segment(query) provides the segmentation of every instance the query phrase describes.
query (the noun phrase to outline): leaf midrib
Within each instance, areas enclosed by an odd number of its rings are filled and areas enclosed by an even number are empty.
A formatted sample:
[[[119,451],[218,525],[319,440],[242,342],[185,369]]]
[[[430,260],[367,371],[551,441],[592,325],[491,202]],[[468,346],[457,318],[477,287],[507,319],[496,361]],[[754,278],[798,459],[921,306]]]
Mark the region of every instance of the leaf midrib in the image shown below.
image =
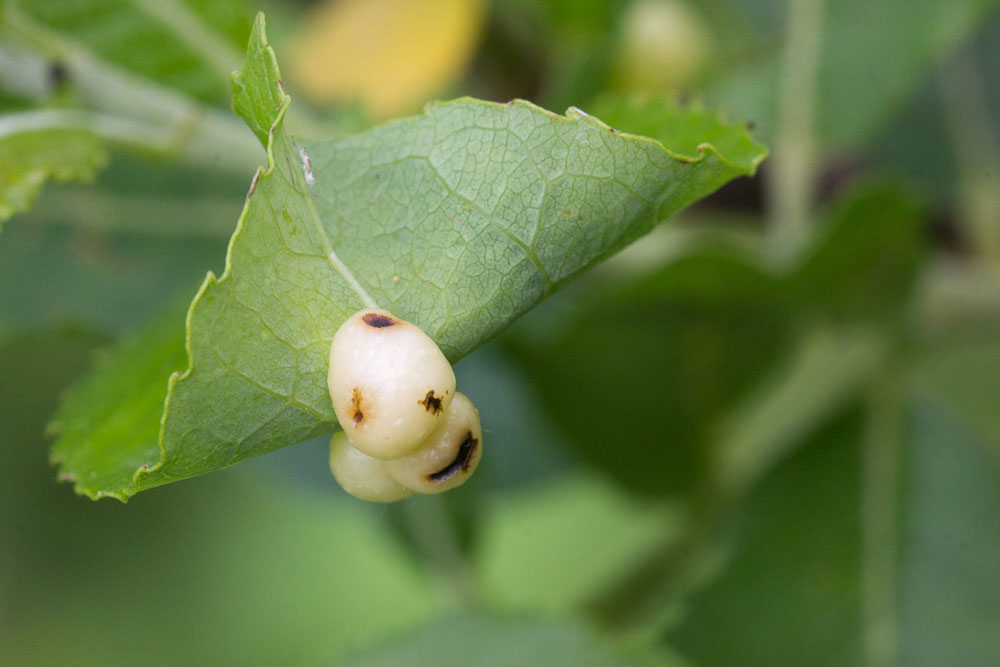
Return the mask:
[[[379,308],[379,306],[363,287],[351,269],[339,257],[333,247],[332,243],[316,209],[312,197],[308,192],[301,193],[305,201],[314,225],[319,235],[323,245],[324,255],[327,261],[335,271],[339,273],[367,308]]]

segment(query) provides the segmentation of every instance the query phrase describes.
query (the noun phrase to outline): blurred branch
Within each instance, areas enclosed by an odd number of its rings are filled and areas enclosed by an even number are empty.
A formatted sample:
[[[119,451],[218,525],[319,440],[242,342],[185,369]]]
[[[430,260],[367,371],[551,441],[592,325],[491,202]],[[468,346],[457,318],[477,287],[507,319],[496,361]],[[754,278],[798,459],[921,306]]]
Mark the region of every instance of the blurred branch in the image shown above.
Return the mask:
[[[861,501],[863,642],[866,664],[870,667],[890,667],[898,663],[897,630],[897,553],[898,549],[897,526],[899,510],[898,503],[900,484],[899,458],[902,442],[904,381],[897,364],[890,363],[872,385],[868,402],[868,417],[863,444]]]
[[[475,581],[460,545],[452,519],[441,497],[436,495],[424,495],[398,504],[403,516],[406,531],[425,567],[437,583],[436,589],[443,595],[445,603],[463,609],[477,606],[480,598]]]
[[[917,306],[917,317],[921,333],[935,337],[961,335],[968,332],[977,335],[993,335],[1000,327],[1000,273],[990,267],[968,263],[938,262],[927,272],[920,290]]]
[[[954,160],[959,176],[959,214],[961,222],[966,226],[977,258],[995,269],[1000,269],[1000,147],[992,125],[984,84],[974,52],[971,47],[965,47],[939,74],[938,79],[948,128],[954,150]]]
[[[76,129],[89,131],[109,142],[127,148],[137,149],[167,157],[177,155],[189,163],[218,167],[219,161],[218,147],[210,144],[190,142],[179,151],[177,131],[174,129],[115,114],[77,109],[42,109],[0,116],[0,137],[25,132],[64,129]]]
[[[860,327],[853,329],[819,327],[806,333],[787,365],[776,373],[760,392],[728,414],[715,437],[717,457],[712,477],[689,503],[681,536],[639,567],[628,583],[612,594],[592,602],[590,610],[606,623],[619,628],[631,627],[656,637],[671,621],[666,600],[680,600],[684,593],[697,584],[699,576],[718,549],[716,542],[721,518],[783,457],[847,401],[883,368],[889,349],[887,338],[875,329]]]
[[[885,336],[875,329],[864,328],[831,330],[821,327],[806,334],[786,367],[779,371],[762,390],[723,421],[718,436],[718,459],[716,467],[716,485],[728,496],[739,496],[750,487],[813,428],[837,409],[881,367],[889,346]]]
[[[165,195],[161,196],[108,191],[104,189],[66,186],[57,195],[44,198],[37,204],[33,224],[121,234],[132,234],[150,237],[219,240],[229,239],[233,231],[233,221],[239,214],[242,201],[231,197],[187,195],[183,198]],[[171,221],[170,225],[150,223],[150,211],[155,211],[158,219]]]
[[[661,549],[653,552],[645,562],[638,563],[626,581],[588,603],[587,610],[604,625],[647,641],[657,641],[675,619],[676,606],[682,604],[686,593],[697,586],[700,578],[717,564],[719,525],[731,499],[709,485],[702,492],[697,494],[686,507],[677,539],[667,541]]]
[[[212,66],[222,79],[226,79],[243,63],[244,55],[223,39],[215,32],[207,27],[203,21],[182,3],[175,0],[133,0],[133,4],[172,31],[174,35],[193,51],[201,56],[205,62]]]
[[[768,204],[772,241],[776,252],[783,256],[795,249],[806,236],[815,185],[817,166],[814,120],[825,0],[788,0],[787,24],[779,95],[778,130],[771,162],[772,169],[768,181]]]
[[[0,82],[12,92],[43,103],[51,92],[38,84],[40,72],[47,72],[53,63],[64,67],[76,93],[84,105],[104,113],[99,133],[118,134],[117,140],[194,163],[205,164],[249,174],[263,159],[262,149],[249,130],[232,114],[203,105],[183,95],[103,62],[88,51],[34,21],[7,2],[0,15],[0,34],[28,48],[0,47],[3,73]],[[120,131],[111,127],[113,118],[125,125]]]

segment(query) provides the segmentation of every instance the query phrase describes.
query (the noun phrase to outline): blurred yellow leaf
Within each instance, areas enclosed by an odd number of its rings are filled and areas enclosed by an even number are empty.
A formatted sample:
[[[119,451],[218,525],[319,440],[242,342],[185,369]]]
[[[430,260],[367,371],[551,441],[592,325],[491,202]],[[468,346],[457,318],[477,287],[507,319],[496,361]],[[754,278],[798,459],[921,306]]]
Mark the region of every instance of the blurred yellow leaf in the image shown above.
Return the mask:
[[[325,103],[360,101],[376,118],[397,115],[423,103],[458,77],[473,54],[483,21],[483,0],[328,0],[319,4],[304,18],[289,70],[300,90],[316,101]]]

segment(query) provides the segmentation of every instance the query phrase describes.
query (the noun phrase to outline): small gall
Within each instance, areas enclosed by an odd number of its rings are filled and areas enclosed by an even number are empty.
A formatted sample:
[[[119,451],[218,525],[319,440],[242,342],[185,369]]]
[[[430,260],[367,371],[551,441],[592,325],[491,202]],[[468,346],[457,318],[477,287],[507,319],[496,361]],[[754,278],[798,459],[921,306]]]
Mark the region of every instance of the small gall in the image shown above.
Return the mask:
[[[335,414],[356,449],[378,459],[392,459],[410,452],[439,426],[455,392],[455,376],[450,364],[433,340],[418,327],[383,310],[366,309],[352,316],[339,328],[331,342],[328,385]]]
[[[432,433],[411,453],[385,462],[385,468],[389,475],[404,486],[418,493],[439,493],[456,487],[464,483],[476,469],[482,453],[482,431],[478,413],[470,399],[463,394],[457,393],[446,412],[441,426]]]

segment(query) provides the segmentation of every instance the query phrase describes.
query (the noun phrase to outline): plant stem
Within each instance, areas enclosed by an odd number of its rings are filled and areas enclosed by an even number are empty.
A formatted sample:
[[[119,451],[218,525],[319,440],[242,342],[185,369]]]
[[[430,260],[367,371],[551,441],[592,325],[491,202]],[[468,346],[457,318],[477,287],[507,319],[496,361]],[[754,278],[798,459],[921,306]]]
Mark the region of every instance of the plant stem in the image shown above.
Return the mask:
[[[789,363],[760,390],[760,395],[733,409],[717,428],[712,476],[689,505],[684,529],[679,537],[634,572],[629,582],[612,596],[595,601],[591,608],[598,617],[615,627],[640,627],[650,636],[661,635],[670,619],[664,600],[679,600],[698,578],[698,569],[716,549],[717,523],[784,457],[818,425],[853,396],[855,390],[871,382],[873,370],[883,367],[888,353],[888,342],[876,332],[865,328],[835,332],[820,327],[804,337]]]
[[[134,4],[151,17],[170,29],[172,33],[190,49],[197,54],[218,73],[221,78],[227,79],[231,74],[243,61],[243,54],[212,30],[208,28],[202,20],[182,3],[177,0],[133,0]]]
[[[109,142],[127,148],[138,149],[163,156],[173,156],[177,150],[177,133],[169,128],[132,118],[107,113],[76,109],[42,109],[0,116],[0,137],[25,132],[61,129],[72,129],[87,130]],[[189,163],[212,166],[217,164],[214,147],[191,145],[183,155]]]
[[[473,577],[460,546],[452,521],[444,504],[444,499],[436,495],[428,495],[415,498],[400,505],[405,524],[418,553],[437,582],[437,588],[444,593],[447,602],[459,607],[475,606],[479,598]]]
[[[938,81],[943,101],[947,126],[950,134],[959,180],[959,216],[968,233],[976,260],[995,270],[1000,270],[1000,144],[993,130],[984,84],[973,50],[967,47],[946,67],[939,72]]]
[[[60,196],[43,198],[37,205],[33,224],[75,229],[169,239],[223,241],[232,235],[234,218],[238,216],[241,200],[230,197],[197,195],[181,198],[163,195],[113,193],[92,187],[68,185],[62,189]],[[168,225],[148,224],[149,211],[155,211],[159,218],[174,221]]]
[[[857,389],[871,382],[874,369],[880,368],[889,353],[890,343],[878,330],[865,327],[832,329],[825,326],[817,326],[803,334],[797,348],[792,351],[784,367],[779,367],[754,395],[731,411],[717,426],[718,443],[714,473],[716,486],[732,497],[739,497],[753,487],[766,473],[813,429],[847,401]]]
[[[1000,272],[983,268],[970,263],[938,262],[930,267],[919,295],[918,311],[920,331],[926,337],[945,339],[971,331],[996,330],[1000,322]]]
[[[790,255],[806,237],[814,192],[817,168],[814,121],[824,8],[824,0],[788,0],[787,25],[779,94],[779,123],[770,178],[768,182],[768,211],[773,249],[780,256]]]
[[[140,149],[169,154],[188,162],[218,167],[249,174],[262,158],[262,149],[253,136],[237,118],[228,113],[208,107],[169,89],[102,62],[86,50],[32,20],[8,2],[0,16],[0,28],[6,35],[39,53],[4,48],[3,84],[16,92],[43,100],[49,92],[37,86],[37,73],[46,71],[49,63],[56,62],[65,65],[75,90],[85,105],[105,114],[103,118],[126,124],[118,139]],[[106,125],[108,133],[114,133],[112,126]]]
[[[687,503],[679,535],[634,568],[627,578],[607,594],[597,597],[589,602],[587,610],[603,624],[620,632],[653,641],[661,637],[674,619],[674,608],[696,584],[700,568],[716,547],[717,525],[734,499],[724,490],[714,486],[710,483]]]
[[[868,402],[868,420],[863,442],[861,503],[863,644],[866,664],[870,667],[890,667],[898,662],[896,602],[897,590],[898,526],[899,460],[902,439],[903,405],[903,382],[896,364],[888,364],[880,378],[873,383]]]

